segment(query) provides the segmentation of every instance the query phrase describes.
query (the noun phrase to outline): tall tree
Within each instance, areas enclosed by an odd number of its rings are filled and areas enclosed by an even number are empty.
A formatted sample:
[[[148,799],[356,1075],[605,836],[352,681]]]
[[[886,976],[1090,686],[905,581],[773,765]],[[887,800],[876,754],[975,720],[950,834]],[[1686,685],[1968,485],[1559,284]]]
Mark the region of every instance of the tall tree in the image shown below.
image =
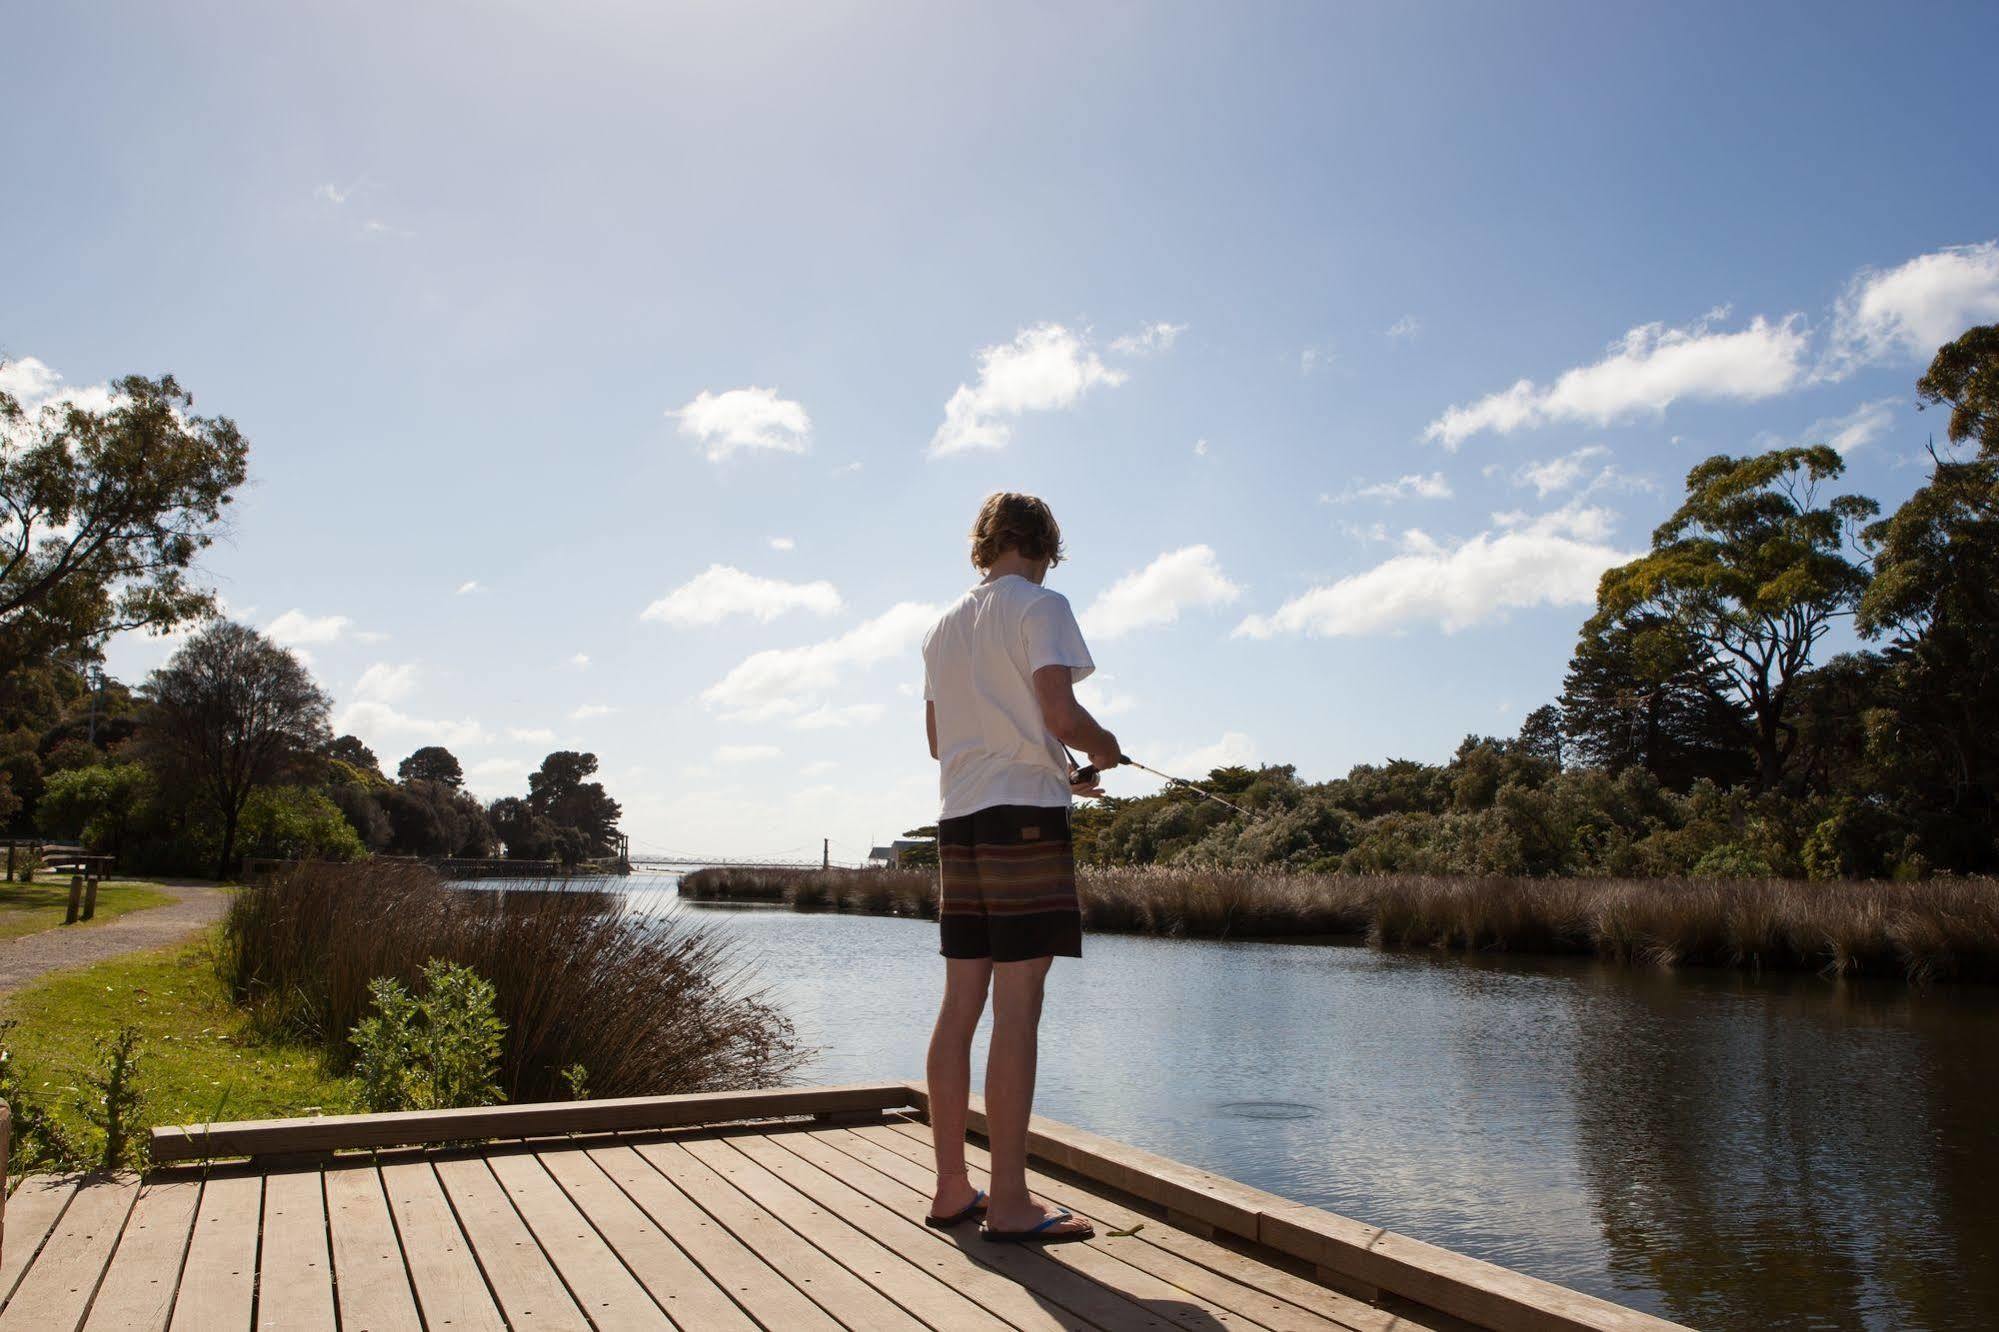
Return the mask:
[[[1561,708],[1551,703],[1535,708],[1524,720],[1515,742],[1521,752],[1551,764],[1559,771],[1564,765],[1564,723]]]
[[[1571,744],[1570,761],[1616,773],[1632,767],[1642,767],[1668,789],[1684,790],[1703,777],[1728,787],[1753,776],[1749,730],[1741,707],[1728,695],[1727,682],[1693,636],[1661,614],[1643,611],[1620,617],[1596,616],[1585,626],[1571,660],[1562,695],[1562,723]]]
[[[381,776],[379,759],[372,749],[356,736],[349,734],[343,734],[331,740],[326,751],[326,757],[342,762],[369,776]]]
[[[434,781],[455,789],[463,786],[463,771],[459,760],[442,746],[425,746],[417,750],[400,763],[397,776],[405,782]]]
[[[1845,553],[1857,525],[1879,512],[1874,501],[1850,494],[1820,502],[1819,487],[1844,472],[1843,459],[1827,445],[1778,449],[1753,457],[1712,456],[1688,472],[1686,502],[1654,532],[1651,552],[1604,574],[1598,588],[1598,622],[1653,611],[1689,633],[1731,697],[1745,707],[1751,719],[1759,785],[1768,791],[1781,785],[1797,732],[1786,716],[1795,680],[1809,667],[1813,649],[1838,617],[1852,613],[1867,585],[1867,572]]]
[[[58,654],[95,654],[111,632],[133,628],[165,629],[213,613],[213,594],[190,585],[189,574],[196,556],[215,539],[224,509],[246,477],[247,442],[228,418],[191,416],[192,399],[170,375],[154,380],[132,375],[118,381],[104,410],[65,400],[28,411],[11,395],[0,391],[0,503],[6,510],[0,529],[0,671]]]
[[[143,689],[150,706],[139,734],[143,745],[159,766],[207,801],[223,824],[215,877],[225,878],[233,861],[238,825],[245,802],[254,790],[277,781],[302,760],[321,752],[329,741],[327,718],[331,702],[292,653],[245,626],[225,621],[210,626],[183,645],[164,666],[152,673]]]
[[[573,845],[581,848],[581,856],[602,856],[609,851],[615,839],[621,809],[618,803],[607,795],[601,783],[584,780],[597,771],[598,761],[594,754],[560,751],[547,755],[540,769],[530,776],[526,805],[531,814],[546,818],[552,826],[558,851],[568,845],[561,836],[566,829],[574,834]]]
[[[1875,551],[1875,577],[1860,604],[1857,626],[1870,637],[1887,638],[1894,720],[1892,743],[1897,768],[1916,784],[1922,804],[1952,819],[1963,843],[1949,858],[1961,868],[1989,868],[1999,850],[1991,845],[1999,820],[1999,325],[1976,327],[1941,349],[1917,388],[1926,403],[1951,407],[1948,430],[1952,444],[1976,443],[1977,453],[1969,459],[1933,449],[1933,474],[1891,517],[1868,528],[1866,538]]]

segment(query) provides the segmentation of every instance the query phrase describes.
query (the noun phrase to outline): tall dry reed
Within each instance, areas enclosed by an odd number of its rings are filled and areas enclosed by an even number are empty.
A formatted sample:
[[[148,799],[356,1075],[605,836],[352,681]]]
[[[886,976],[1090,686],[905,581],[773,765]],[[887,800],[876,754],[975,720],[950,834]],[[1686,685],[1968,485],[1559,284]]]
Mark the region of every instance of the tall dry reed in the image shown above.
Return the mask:
[[[804,1057],[788,1018],[755,989],[726,941],[682,920],[629,911],[618,895],[566,890],[555,884],[525,884],[502,892],[448,887],[420,866],[304,864],[242,890],[226,919],[219,966],[235,994],[264,1026],[323,1043],[337,1067],[353,1057],[347,1034],[367,1012],[369,981],[388,975],[416,989],[425,961],[436,957],[470,967],[496,987],[498,1016],[508,1025],[499,1080],[509,1101],[553,1100],[566,1096],[561,1070],[581,1063],[595,1096],[667,1094],[769,1085],[784,1080]]]
[[[1149,867],[1083,867],[1078,884],[1087,930],[1212,938],[1363,937],[1376,947],[1593,955],[1641,966],[1697,965],[1901,976],[1911,980],[1999,981],[1999,881],[1939,879],[1919,883],[1720,880],[1307,875],[1283,871]],[[845,871],[703,870],[682,880],[682,894],[693,898],[782,901],[790,904],[921,915],[935,913],[934,870]]]

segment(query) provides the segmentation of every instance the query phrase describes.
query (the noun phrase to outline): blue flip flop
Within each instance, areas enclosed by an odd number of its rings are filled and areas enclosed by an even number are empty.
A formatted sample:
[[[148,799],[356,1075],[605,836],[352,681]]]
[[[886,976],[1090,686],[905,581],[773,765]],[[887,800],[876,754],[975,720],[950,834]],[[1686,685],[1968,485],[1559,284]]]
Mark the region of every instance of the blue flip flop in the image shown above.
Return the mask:
[[[977,1190],[971,1203],[957,1213],[947,1217],[926,1216],[925,1225],[933,1228],[947,1229],[984,1214],[987,1196],[985,1190]]]
[[[1056,1232],[1053,1228],[1074,1218],[1073,1214],[1065,1210],[1046,1218],[1040,1223],[1026,1231],[997,1231],[982,1225],[979,1232],[983,1239],[993,1242],[1050,1244],[1087,1240],[1095,1236],[1094,1228],[1085,1223],[1085,1227],[1079,1230]]]

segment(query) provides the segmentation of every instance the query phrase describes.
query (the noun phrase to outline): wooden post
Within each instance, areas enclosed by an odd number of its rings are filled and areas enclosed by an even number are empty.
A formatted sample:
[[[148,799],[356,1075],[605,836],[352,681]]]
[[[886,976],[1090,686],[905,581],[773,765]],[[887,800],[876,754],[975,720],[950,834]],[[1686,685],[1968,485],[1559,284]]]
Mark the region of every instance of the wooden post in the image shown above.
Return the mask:
[[[82,919],[89,920],[94,917],[95,905],[99,883],[98,875],[93,869],[88,875],[86,880]]]
[[[65,925],[77,923],[80,915],[83,886],[83,875],[72,875],[66,913]]]
[[[10,839],[8,843],[6,878],[6,882],[12,882],[15,876],[16,856],[16,843]]]
[[[5,1185],[8,1171],[11,1130],[11,1111],[4,1101],[0,1099],[0,1253],[4,1253]]]

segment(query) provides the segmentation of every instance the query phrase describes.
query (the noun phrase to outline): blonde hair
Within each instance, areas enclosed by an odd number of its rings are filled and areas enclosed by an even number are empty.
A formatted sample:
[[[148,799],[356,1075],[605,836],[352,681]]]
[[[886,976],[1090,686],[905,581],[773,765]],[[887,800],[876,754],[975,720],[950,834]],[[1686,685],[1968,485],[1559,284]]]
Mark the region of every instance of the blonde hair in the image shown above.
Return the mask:
[[[1050,565],[1059,564],[1063,554],[1060,528],[1046,503],[1035,496],[1011,492],[996,492],[985,500],[970,533],[971,563],[982,571],[990,569],[1009,548],[1028,560],[1047,560]]]

